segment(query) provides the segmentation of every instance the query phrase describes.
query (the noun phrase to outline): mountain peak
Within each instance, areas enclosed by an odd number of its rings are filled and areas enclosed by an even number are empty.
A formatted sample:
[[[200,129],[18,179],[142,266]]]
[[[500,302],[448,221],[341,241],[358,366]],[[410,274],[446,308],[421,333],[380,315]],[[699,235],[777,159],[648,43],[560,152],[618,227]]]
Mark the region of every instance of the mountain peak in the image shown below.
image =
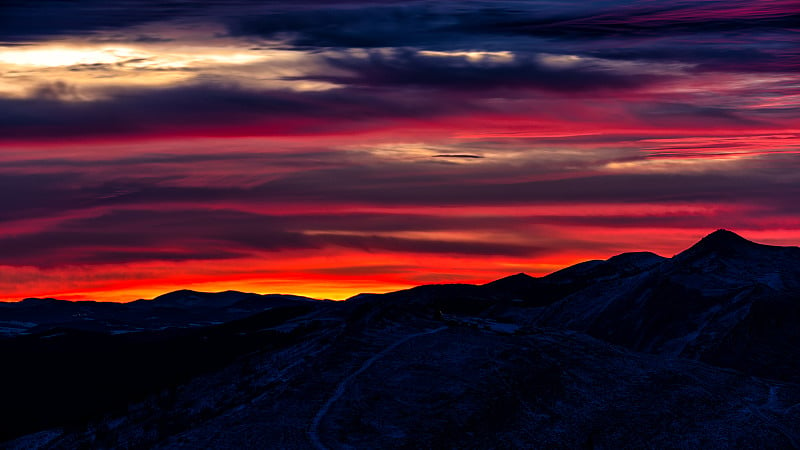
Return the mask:
[[[504,279],[512,280],[527,281],[531,280],[535,278],[523,272],[521,272],[505,277]]]
[[[746,243],[747,244],[755,244],[754,242],[750,241],[731,231],[726,229],[718,229],[703,238],[700,243],[704,242],[708,244],[721,245],[734,245]]]
[[[744,238],[734,232],[724,229],[720,229],[706,236],[694,245],[677,256],[678,260],[685,260],[712,255],[728,257],[738,257],[764,255],[763,251],[775,248],[782,248],[757,243]]]
[[[489,286],[502,287],[507,287],[523,285],[529,285],[536,282],[536,277],[533,277],[525,273],[521,272],[516,274],[512,275],[490,282],[485,285]]]
[[[727,253],[745,249],[752,249],[764,247],[770,247],[749,240],[731,231],[724,229],[718,229],[703,238],[696,244],[691,249],[698,248],[707,251],[711,251]]]
[[[158,296],[153,299],[155,301],[169,301],[176,298],[195,297],[199,295],[204,294],[199,292],[187,289],[182,289],[170,292]]]
[[[484,286],[492,289],[496,289],[507,294],[512,293],[522,298],[531,293],[537,292],[541,282],[541,280],[524,273],[519,273],[499,279],[486,284]]]

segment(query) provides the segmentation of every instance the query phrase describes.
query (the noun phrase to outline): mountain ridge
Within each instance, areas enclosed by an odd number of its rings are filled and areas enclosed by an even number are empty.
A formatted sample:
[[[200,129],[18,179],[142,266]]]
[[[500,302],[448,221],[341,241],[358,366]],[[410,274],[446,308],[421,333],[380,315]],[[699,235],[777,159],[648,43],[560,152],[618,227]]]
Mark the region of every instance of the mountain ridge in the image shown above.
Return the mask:
[[[481,285],[457,284],[426,285],[384,294],[361,294],[340,302],[229,291],[206,294],[182,289],[150,300],[121,304],[48,300],[0,307],[0,328],[26,331],[0,339],[0,355],[8,382],[0,387],[0,395],[16,413],[0,440],[13,439],[7,448],[141,447],[156,448],[242,448],[375,447],[398,448],[441,447],[537,447],[790,448],[800,441],[800,279],[800,253],[796,247],[763,246],[720,229],[670,259],[647,252],[632,252],[572,266],[539,278],[520,273]],[[39,306],[53,314],[49,326],[26,321]]]
[[[414,297],[419,293],[434,291],[439,293],[424,295],[442,296],[445,290],[456,300],[443,302],[437,308],[445,308],[444,304],[458,303],[463,307],[482,310],[499,302],[515,301],[530,307],[546,307],[575,293],[602,283],[643,273],[649,273],[662,266],[667,270],[673,270],[683,264],[700,267],[700,271],[722,273],[720,267],[740,255],[750,258],[757,255],[758,264],[745,264],[747,270],[755,270],[772,260],[772,253],[785,254],[797,259],[800,268],[800,248],[769,246],[750,241],[728,230],[719,229],[669,259],[647,251],[621,253],[604,260],[585,261],[539,277],[518,273],[480,285],[454,283],[423,285],[384,294],[358,294],[345,301],[359,302],[382,296],[391,298]],[[5,326],[0,319],[0,336],[24,334],[43,331],[49,327],[66,327],[102,331],[132,332],[150,329],[209,325],[239,318],[279,305],[285,306],[297,301],[322,301],[301,296],[281,294],[260,294],[230,290],[218,292],[204,292],[187,289],[180,289],[157,296],[151,300],[139,300],[123,303],[30,298],[17,302],[0,303],[0,318],[4,318]],[[775,271],[761,269],[759,281],[773,287],[784,287],[787,282]],[[49,319],[34,326],[38,309]],[[800,288],[800,271],[795,284]],[[738,274],[734,278],[741,280],[745,278]],[[771,252],[765,257],[758,252]],[[114,323],[102,324],[112,318]],[[125,320],[132,322],[123,327]],[[156,316],[156,320],[146,320]]]
[[[718,229],[702,238],[690,247],[676,254],[673,258],[683,255],[689,252],[694,253],[702,251],[716,251],[731,246],[749,246],[753,248],[796,249],[800,253],[800,247],[792,246],[776,246],[758,243],[747,239],[736,233],[726,229]],[[516,280],[520,282],[547,278],[566,271],[571,271],[581,268],[586,265],[590,266],[605,262],[617,264],[632,263],[632,260],[638,259],[661,260],[670,259],[649,251],[632,251],[614,255],[605,260],[587,260],[557,270],[542,276],[534,276],[521,272],[484,283],[484,285],[491,285],[507,280]],[[167,301],[173,298],[192,296],[205,297],[209,296],[236,295],[282,296],[287,297],[310,298],[302,295],[272,293],[262,294],[233,290],[209,292],[183,288],[161,294],[151,299],[139,299],[126,302],[107,302],[112,303],[129,304],[134,302]],[[18,301],[0,302],[0,305],[24,302],[46,301],[97,302],[91,299],[79,300],[65,300],[54,298],[29,297]],[[352,298],[372,293],[358,293],[348,298]],[[432,286],[438,284],[428,284],[416,286]],[[443,283],[444,285],[465,283]]]

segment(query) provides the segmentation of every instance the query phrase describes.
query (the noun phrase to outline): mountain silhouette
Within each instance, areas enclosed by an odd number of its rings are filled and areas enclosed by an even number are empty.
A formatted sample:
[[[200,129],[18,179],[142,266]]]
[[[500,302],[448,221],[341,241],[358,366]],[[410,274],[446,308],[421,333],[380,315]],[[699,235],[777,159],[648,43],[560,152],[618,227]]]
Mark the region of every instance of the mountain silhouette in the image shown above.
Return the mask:
[[[0,305],[0,351],[6,381],[0,388],[5,407],[16,412],[0,435],[8,448],[144,447],[167,448],[546,448],[792,448],[800,441],[800,248],[760,245],[727,230],[717,230],[671,259],[647,252],[624,253],[602,261],[587,261],[539,278],[520,273],[482,285],[455,284],[427,285],[385,294],[361,294],[343,302],[315,301],[302,297],[228,292],[206,293],[182,290],[151,299],[122,304],[31,299]]]

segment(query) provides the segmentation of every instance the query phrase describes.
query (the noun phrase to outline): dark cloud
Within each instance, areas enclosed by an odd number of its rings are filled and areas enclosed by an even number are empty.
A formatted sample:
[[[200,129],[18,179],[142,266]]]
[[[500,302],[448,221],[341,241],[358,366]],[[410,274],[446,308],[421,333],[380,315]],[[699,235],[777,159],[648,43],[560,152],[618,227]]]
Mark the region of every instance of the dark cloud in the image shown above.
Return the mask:
[[[547,64],[536,56],[518,55],[510,62],[484,61],[470,61],[461,57],[436,56],[401,50],[388,56],[382,52],[372,52],[368,58],[329,58],[329,64],[350,74],[348,75],[308,76],[304,78],[348,85],[375,87],[403,87],[434,88],[442,90],[459,90],[482,91],[489,95],[498,89],[514,91],[521,95],[520,90],[535,89],[565,93],[622,89],[634,89],[670,77],[659,75],[614,71],[590,62],[577,62],[567,65]]]
[[[657,123],[662,126],[674,126],[692,128],[698,125],[702,127],[723,126],[729,126],[756,127],[760,125],[766,127],[770,126],[766,120],[759,120],[757,115],[747,115],[747,112],[733,107],[706,106],[687,103],[662,101],[664,102],[650,102],[630,105],[631,110],[645,122]]]
[[[12,41],[38,39],[62,35],[86,34],[104,30],[110,30],[158,21],[170,20],[192,14],[197,12],[188,2],[181,0],[148,1],[144,0],[121,0],[110,2],[103,0],[78,0],[70,1],[46,0],[33,2],[22,0],[4,0],[0,5],[0,40]],[[197,2],[197,7],[202,8],[203,2]]]
[[[324,6],[314,3],[303,9],[277,9],[261,15],[233,16],[228,19],[228,32],[234,36],[250,36],[284,40],[299,48],[362,48],[393,47],[438,50],[466,49],[511,50],[518,54],[532,54],[546,52],[566,53],[629,60],[684,62],[698,65],[697,70],[792,71],[800,67],[794,36],[800,16],[791,2],[780,1],[760,6],[743,0],[702,2],[690,1],[653,2],[625,1],[600,2],[546,1],[516,2],[400,2],[378,5],[368,2]],[[686,43],[687,37],[694,39],[689,47]]]
[[[105,100],[64,102],[53,98],[75,92],[67,85],[60,84],[40,89],[41,95],[31,99],[0,98],[0,140],[48,140],[75,137],[128,137],[134,135],[234,135],[311,134],[354,129],[368,129],[373,122],[388,119],[431,117],[448,113],[463,105],[450,105],[423,98],[410,99],[397,95],[376,96],[364,91],[341,89],[322,92],[261,91],[245,89],[237,86],[193,85],[160,89],[122,90]]]
[[[591,227],[601,229],[628,229],[633,230],[666,228],[707,230],[715,227],[734,223],[739,227],[749,229],[765,229],[779,227],[787,225],[785,219],[781,219],[758,217],[752,217],[750,212],[738,212],[727,210],[709,211],[701,213],[664,213],[645,215],[614,215],[598,216],[594,215],[580,216],[549,216],[537,217],[531,221],[540,225],[551,225],[561,227]]]
[[[464,28],[478,32],[490,32],[502,34],[522,34],[531,36],[582,39],[633,38],[651,38],[691,34],[730,34],[789,29],[796,28],[800,15],[786,3],[780,8],[765,12],[760,16],[755,15],[747,6],[749,2],[735,1],[675,2],[629,4],[590,14],[582,10],[571,13],[566,12],[559,17],[540,18],[532,14],[518,14],[468,25]]]
[[[130,208],[180,204],[223,206],[230,203],[257,205],[291,204],[312,206],[319,205],[359,204],[393,206],[502,205],[702,202],[747,203],[774,205],[800,195],[800,185],[785,180],[793,171],[791,163],[784,163],[785,170],[780,173],[753,171],[678,173],[635,173],[571,175],[563,178],[532,181],[510,181],[531,174],[531,165],[510,166],[501,164],[462,170],[459,166],[449,170],[420,170],[419,165],[385,164],[350,166],[293,172],[260,183],[243,186],[182,186],[174,184],[170,178],[131,178],[96,184],[69,174],[0,176],[0,185],[5,184],[17,194],[0,199],[5,221],[49,215],[58,216],[73,210],[104,208]],[[323,216],[307,216],[308,222],[280,222],[290,229],[301,229],[304,223],[319,223],[322,229],[360,230],[424,229],[434,224],[413,217],[389,215],[370,217],[342,217],[338,222]],[[453,218],[446,226],[464,225]],[[478,218],[471,223],[481,226]],[[160,228],[156,223],[147,227]]]
[[[434,155],[431,157],[436,158],[440,158],[451,159],[449,158],[458,159],[480,159],[484,158],[484,157],[480,155],[466,154],[440,154],[438,155]]]
[[[103,31],[96,39],[125,40],[127,27],[143,23],[194,20],[226,24],[230,36],[283,39],[288,49],[325,48],[330,69],[284,79],[290,81],[321,81],[339,84],[341,88],[323,92],[248,89],[231,83],[203,84],[196,80],[173,88],[108,90],[102,100],[84,101],[80,88],[59,80],[34,88],[30,98],[0,98],[0,140],[53,140],[86,138],[175,135],[306,135],[369,130],[399,119],[430,120],[445,116],[471,116],[499,111],[488,99],[527,99],[545,93],[568,98],[623,95],[664,82],[675,82],[694,73],[713,71],[746,72],[795,72],[800,66],[800,57],[793,38],[798,15],[789,2],[778,1],[772,6],[755,6],[743,1],[697,3],[676,1],[660,4],[634,1],[586,2],[566,1],[449,2],[406,1],[388,2],[351,1],[331,2],[203,2],[126,0],[115,2],[80,0],[73,1],[3,2],[0,6],[0,40],[12,41],[61,34]],[[634,105],[629,109],[644,121],[667,126],[677,125],[673,117],[687,118],[679,123],[707,120],[715,127],[723,123],[752,126],[793,117],[791,106],[758,112],[690,105],[690,98],[682,111],[679,101]],[[436,56],[419,50],[457,50],[508,50],[515,56],[507,61]],[[540,57],[544,54],[593,56],[620,63],[615,67],[585,57],[566,64],[550,64]],[[625,62],[683,63],[682,69],[650,67],[646,70],[625,68]],[[107,64],[73,65],[73,71],[102,72],[112,68]],[[159,41],[163,37],[132,30],[129,40]],[[547,105],[522,105],[523,111],[548,110]],[[349,52],[352,47],[372,49],[365,54]],[[791,95],[795,88],[784,86],[783,93]],[[686,34],[691,34],[692,45],[686,45]],[[747,116],[764,115],[763,122]]]
[[[328,248],[332,246],[365,251],[378,251],[472,255],[531,255],[546,249],[525,245],[472,241],[428,240],[381,236],[369,234],[383,228],[402,230],[412,223],[410,217],[404,223],[401,219],[388,226],[387,217],[372,216],[376,224],[351,226],[360,219],[369,220],[370,216],[272,216],[222,210],[192,210],[170,211],[148,210],[113,210],[97,217],[69,220],[42,231],[0,238],[0,264],[20,266],[52,267],[80,264],[115,264],[148,261],[176,261],[230,259],[248,256],[258,252],[275,252],[285,250]],[[331,227],[336,224],[343,225],[361,231],[360,233],[324,232],[306,233],[305,228]],[[447,219],[423,218],[423,222],[434,225],[438,222],[453,222]],[[409,228],[419,228],[418,224]]]
[[[221,202],[238,200],[257,203],[264,200],[313,205],[323,204],[426,205],[506,205],[580,203],[637,203],[702,202],[708,201],[769,203],[779,197],[790,198],[798,193],[799,186],[784,180],[794,169],[789,164],[781,174],[762,174],[759,169],[747,174],[745,170],[678,173],[628,173],[622,170],[617,174],[566,174],[559,178],[530,181],[512,181],[530,175],[536,164],[480,166],[467,170],[425,170],[417,165],[389,164],[364,165],[296,172],[249,187],[212,187],[142,186],[129,195],[114,199],[112,204],[129,205],[165,202]],[[557,171],[558,167],[549,167],[549,171]],[[112,191],[112,185],[103,189]]]
[[[457,14],[444,14],[431,11],[429,5],[418,2],[408,2],[404,4],[368,5],[357,8],[320,8],[309,10],[278,11],[263,15],[236,18],[229,21],[228,30],[232,36],[258,36],[270,39],[284,39],[299,47],[331,47],[352,48],[426,46],[441,40],[440,33],[450,34],[450,39],[456,38],[453,33],[445,33],[447,28],[458,24]]]
[[[714,35],[698,36],[698,39],[704,39],[704,44],[689,46],[667,39],[655,42],[647,41],[637,43],[618,39],[618,45],[608,45],[603,48],[590,48],[584,50],[586,54],[601,58],[619,61],[632,61],[673,62],[691,64],[686,70],[691,73],[714,72],[736,72],[753,73],[790,72],[800,69],[800,54],[789,47],[783,49],[778,46],[765,47],[760,42],[731,42]]]
[[[309,273],[333,275],[347,275],[349,276],[360,275],[374,276],[379,275],[392,274],[415,273],[415,266],[393,265],[369,265],[367,266],[350,266],[314,269],[310,269]]]
[[[58,82],[38,87],[33,98],[0,98],[0,140],[57,140],[73,138],[188,135],[217,136],[320,134],[370,130],[375,127],[385,127],[395,120],[422,119],[431,120],[441,117],[503,112],[479,100],[486,97],[518,98],[531,89],[571,95],[586,93],[635,89],[668,77],[655,75],[619,73],[587,64],[578,64],[567,68],[551,67],[532,58],[521,58],[512,63],[492,64],[470,63],[458,58],[425,56],[410,52],[401,52],[393,56],[374,55],[369,58],[335,58],[329,62],[349,74],[332,76],[310,75],[301,79],[339,83],[342,88],[319,92],[298,92],[283,90],[254,90],[235,85],[201,84],[155,89],[121,89],[108,92],[109,98],[82,102],[80,91],[67,83]]]
[[[39,1],[6,0],[0,6],[0,39],[10,42],[59,35],[105,31],[108,35],[100,39],[114,39],[114,31],[146,23],[183,21],[187,20],[225,24],[230,35],[286,40],[292,45],[309,48],[339,48],[410,47],[447,49],[490,48],[495,45],[508,47],[509,42],[503,38],[522,36],[560,41],[659,38],[690,34],[723,36],[728,39],[761,33],[788,32],[796,28],[800,15],[791,1],[751,2],[736,0],[648,2],[631,0],[594,2],[533,0],[529,1],[476,1],[472,2],[407,0],[403,1],[323,1],[307,0],[295,2],[240,0],[234,2],[169,0],[122,0],[111,2],[101,0]],[[165,39],[156,35],[138,33],[129,38],[148,42]],[[515,51],[529,47],[532,41],[513,43]]]
[[[366,251],[407,252],[421,254],[429,253],[440,254],[452,254],[481,256],[498,255],[519,257],[524,256],[531,257],[552,251],[554,249],[521,244],[514,244],[491,242],[461,241],[411,239],[376,236],[359,236],[335,234],[319,234],[314,237],[328,244]]]
[[[46,217],[55,213],[88,207],[92,205],[92,198],[77,188],[80,178],[79,174],[72,172],[61,172],[52,174],[31,174],[27,173],[5,174],[0,174],[0,222],[38,217]]]
[[[0,169],[22,169],[35,170],[50,169],[61,171],[74,169],[83,170],[95,168],[106,170],[148,166],[151,174],[160,166],[168,166],[189,167],[195,165],[207,168],[207,164],[220,163],[230,164],[236,163],[246,167],[251,167],[255,164],[267,167],[286,167],[300,169],[339,166],[347,163],[329,149],[309,150],[296,150],[290,151],[252,152],[228,151],[221,153],[150,153],[130,155],[108,153],[103,159],[92,158],[86,159],[55,157],[32,159],[17,159],[0,163]]]

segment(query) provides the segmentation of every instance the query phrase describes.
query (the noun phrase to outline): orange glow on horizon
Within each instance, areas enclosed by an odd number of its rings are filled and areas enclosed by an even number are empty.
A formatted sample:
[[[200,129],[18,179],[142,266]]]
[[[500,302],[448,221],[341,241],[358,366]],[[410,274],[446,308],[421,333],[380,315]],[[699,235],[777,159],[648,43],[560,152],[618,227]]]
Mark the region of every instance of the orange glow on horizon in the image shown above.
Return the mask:
[[[63,279],[56,273],[51,281],[41,280],[26,286],[26,290],[17,292],[6,289],[0,301],[17,301],[25,297],[55,298],[67,300],[88,300],[122,302],[151,298],[174,290],[187,289],[209,292],[232,290],[265,294],[275,293],[299,295],[320,299],[344,300],[360,293],[382,293],[409,288],[422,284],[461,283],[481,284],[520,272],[539,276],[583,260],[597,258],[601,255],[568,256],[540,262],[523,258],[491,257],[476,258],[397,254],[368,254],[353,252],[308,259],[284,260],[280,268],[254,260],[230,261],[221,266],[217,263],[192,262],[179,264],[148,264],[86,268],[82,268],[83,280],[73,281],[73,289],[65,289]],[[90,281],[96,274],[105,272],[106,279]],[[76,272],[76,268],[63,268],[63,275]],[[224,266],[250,267],[246,271]]]
[[[530,258],[486,257],[479,258],[393,253],[367,253],[352,251],[326,251],[321,255],[272,255],[272,264],[266,255],[263,259],[234,260],[223,262],[150,263],[42,270],[29,268],[17,269],[19,278],[32,280],[18,285],[25,290],[16,290],[5,281],[1,301],[17,301],[27,297],[123,302],[152,298],[181,288],[207,292],[231,290],[264,294],[274,293],[300,295],[320,299],[344,300],[360,293],[382,293],[409,288],[423,284],[456,283],[481,284],[521,272],[534,276],[541,276],[587,260],[608,258],[624,251],[659,250],[662,256],[670,256],[686,248],[709,230],[691,230],[678,233],[674,230],[663,230],[663,234],[675,236],[658,248],[648,248],[638,243],[650,230],[632,233],[621,230],[606,230],[600,233],[594,229],[597,241],[628,236],[627,243],[617,252],[599,249],[583,251],[564,249],[550,255]],[[784,243],[800,238],[799,233],[786,231],[770,238],[770,233],[755,233],[761,240]],[[74,278],[67,283],[65,277]]]

